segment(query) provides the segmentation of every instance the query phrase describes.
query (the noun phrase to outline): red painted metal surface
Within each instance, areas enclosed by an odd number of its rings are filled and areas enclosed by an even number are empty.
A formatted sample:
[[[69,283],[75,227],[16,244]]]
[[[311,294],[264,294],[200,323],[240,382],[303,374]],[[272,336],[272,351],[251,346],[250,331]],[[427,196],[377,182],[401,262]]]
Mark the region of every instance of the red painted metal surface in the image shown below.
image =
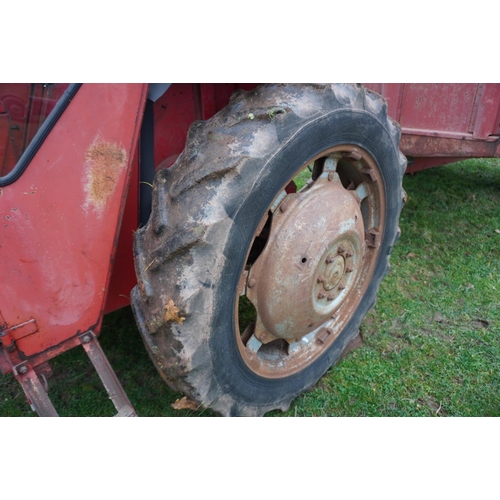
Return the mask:
[[[500,136],[500,84],[489,84],[365,84],[365,86],[381,94],[387,99],[389,108],[389,115],[400,123],[404,133],[444,137],[452,136],[473,139],[486,139],[490,136]]]
[[[113,270],[110,279],[104,313],[105,314],[130,304],[130,292],[136,284],[136,276],[134,266],[132,249],[134,233],[137,229],[139,224],[139,215],[138,211],[139,197],[139,168],[138,153],[136,152],[132,164],[132,168],[130,184],[123,215],[115,257],[113,260]]]
[[[403,153],[410,158],[408,172],[414,172],[426,168],[474,157],[500,157],[500,84],[489,84],[366,84],[367,87],[382,94],[388,101],[389,115],[399,122],[402,128],[402,137],[400,147]]]
[[[452,84],[448,85],[432,84],[406,84],[403,89],[403,96],[400,111],[399,124],[406,129],[416,129],[424,131],[452,132],[460,134],[468,134],[469,126],[473,112],[477,86],[473,84]]]
[[[0,273],[2,284],[0,291],[0,304],[4,327],[12,328],[32,320],[36,321],[36,330],[26,328],[12,336],[16,349],[10,356],[22,359],[45,353],[37,358],[37,362],[79,343],[75,336],[87,330],[99,331],[128,186],[148,87],[142,84],[111,85],[99,84],[85,84],[80,89],[26,170],[16,182],[0,189]]]

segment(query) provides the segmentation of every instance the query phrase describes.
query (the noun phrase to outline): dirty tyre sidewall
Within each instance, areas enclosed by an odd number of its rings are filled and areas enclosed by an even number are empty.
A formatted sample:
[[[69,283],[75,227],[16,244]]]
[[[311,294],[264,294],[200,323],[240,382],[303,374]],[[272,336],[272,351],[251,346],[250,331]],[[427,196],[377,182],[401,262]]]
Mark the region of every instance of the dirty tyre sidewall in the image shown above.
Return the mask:
[[[380,282],[388,268],[388,257],[397,235],[398,220],[401,207],[401,178],[399,152],[384,125],[374,116],[366,111],[341,109],[311,121],[294,134],[292,130],[287,130],[286,120],[277,125],[279,136],[294,136],[282,142],[282,147],[271,160],[263,165],[260,179],[250,190],[243,192],[235,187],[226,208],[234,221],[223,251],[226,261],[219,281],[213,284],[214,308],[211,325],[206,326],[212,333],[209,339],[209,349],[213,363],[214,377],[224,393],[230,394],[235,400],[251,406],[280,406],[280,402],[287,402],[316,383],[321,376],[338,360],[344,348],[356,336],[361,321],[373,305]],[[355,312],[339,336],[321,356],[298,373],[282,378],[264,378],[251,371],[243,360],[238,348],[235,327],[235,315],[238,280],[244,266],[246,256],[258,224],[276,195],[283,189],[285,181],[294,176],[307,161],[328,148],[344,144],[356,145],[366,150],[377,162],[383,181],[386,200],[385,230],[381,240],[378,258],[372,279]],[[238,207],[233,205],[237,199]]]

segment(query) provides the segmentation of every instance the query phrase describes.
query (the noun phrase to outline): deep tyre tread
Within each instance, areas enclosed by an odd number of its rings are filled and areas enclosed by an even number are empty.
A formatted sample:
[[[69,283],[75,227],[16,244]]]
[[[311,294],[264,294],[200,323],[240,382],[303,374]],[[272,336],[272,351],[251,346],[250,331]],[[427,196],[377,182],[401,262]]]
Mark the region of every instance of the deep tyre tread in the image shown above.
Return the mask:
[[[361,321],[374,303],[380,282],[388,270],[389,254],[399,235],[398,222],[403,203],[402,178],[407,161],[399,151],[400,127],[387,114],[387,105],[382,97],[358,85],[265,85],[249,92],[240,91],[234,94],[226,107],[206,122],[196,122],[191,125],[185,149],[172,168],[158,171],[154,183],[152,212],[148,224],[136,232],[134,253],[138,284],[132,294],[133,309],[148,352],[161,375],[173,389],[181,391],[191,399],[225,416],[260,416],[273,409],[286,410],[295,397],[315,384],[331,365],[338,361],[343,350],[357,334]],[[379,163],[386,189],[386,226],[373,278],[355,314],[325,355],[301,372],[283,379],[266,379],[251,372],[244,364],[235,346],[234,332],[230,332],[235,297],[235,285],[246,253],[257,224],[276,194],[271,190],[277,178],[288,178],[281,159],[298,156],[297,141],[309,137],[304,158],[296,157],[297,166],[313,156],[314,148],[324,147],[325,128],[330,126],[332,145],[350,142],[365,148]],[[179,310],[178,316],[185,319],[165,321],[165,307],[170,299]]]

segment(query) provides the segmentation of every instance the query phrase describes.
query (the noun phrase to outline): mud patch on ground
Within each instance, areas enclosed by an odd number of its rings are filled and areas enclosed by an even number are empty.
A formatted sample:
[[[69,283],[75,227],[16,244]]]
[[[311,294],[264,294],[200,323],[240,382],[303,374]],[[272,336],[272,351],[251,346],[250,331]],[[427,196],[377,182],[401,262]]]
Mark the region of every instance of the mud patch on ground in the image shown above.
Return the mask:
[[[431,397],[421,398],[417,400],[417,407],[427,407],[430,412],[432,416],[440,416],[442,417],[447,415],[447,411],[443,408],[441,402],[439,402],[435,399]]]
[[[127,158],[126,151],[122,148],[115,144],[106,142],[100,139],[96,139],[86,152],[85,162],[86,168],[85,188],[86,198],[85,208],[91,206],[101,215],[110,197],[114,191],[122,170],[125,166],[127,162]]]

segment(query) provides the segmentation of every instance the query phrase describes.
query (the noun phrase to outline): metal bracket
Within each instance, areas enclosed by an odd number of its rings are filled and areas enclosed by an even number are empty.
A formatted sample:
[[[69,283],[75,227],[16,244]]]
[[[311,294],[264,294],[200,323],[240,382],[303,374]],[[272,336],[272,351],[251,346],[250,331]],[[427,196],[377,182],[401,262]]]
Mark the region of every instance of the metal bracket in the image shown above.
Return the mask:
[[[343,154],[344,159],[345,158],[348,158],[357,161],[361,160],[363,156],[361,152],[355,149],[354,149],[351,151]]]
[[[380,235],[379,231],[375,228],[371,228],[366,235],[366,240],[367,246],[372,248],[376,248],[379,246],[380,242]]]
[[[32,410],[37,412],[42,417],[57,417],[58,415],[43,385],[40,381],[34,370],[29,364],[28,362],[22,362],[12,367],[14,375],[20,383],[31,406]]]
[[[6,374],[10,372],[12,367],[8,355],[6,354],[5,349],[1,342],[0,343],[0,372],[5,375]]]
[[[35,319],[33,317],[29,320],[19,324],[8,327],[3,321],[3,319],[0,315],[0,321],[2,321],[2,324],[0,324],[0,338],[5,348],[8,352],[12,352],[15,348],[15,342],[20,339],[27,336],[35,333],[39,330]]]
[[[137,415],[133,407],[103,351],[93,331],[88,331],[79,336],[80,342],[97,372],[110,398],[118,412],[115,416],[120,417],[136,417]]]
[[[377,180],[376,174],[374,173],[373,169],[368,168],[364,168],[360,171],[364,174],[369,177],[370,181],[372,182],[376,182]]]
[[[95,335],[91,330],[79,336],[79,340],[90,359],[100,378],[110,398],[118,412],[115,416],[122,417],[136,417],[137,415],[110,364],[101,348]],[[15,377],[21,385],[32,410],[37,412],[40,417],[59,417],[47,393],[48,387],[47,381],[43,375],[44,383],[42,383],[35,370],[28,361],[23,361],[16,364],[11,363],[8,356],[6,360],[9,364]]]

